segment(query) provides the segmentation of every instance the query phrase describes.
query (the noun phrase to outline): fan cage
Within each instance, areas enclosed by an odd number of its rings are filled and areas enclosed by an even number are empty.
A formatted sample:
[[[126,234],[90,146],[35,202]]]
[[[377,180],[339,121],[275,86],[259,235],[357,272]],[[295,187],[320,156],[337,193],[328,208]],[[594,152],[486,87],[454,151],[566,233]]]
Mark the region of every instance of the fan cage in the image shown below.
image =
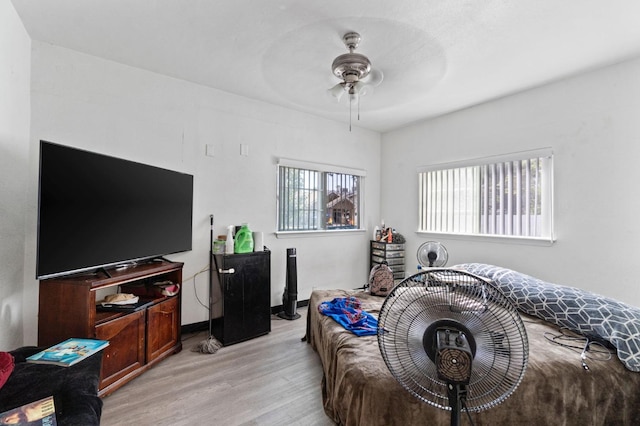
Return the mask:
[[[417,259],[419,263],[422,267],[444,267],[448,260],[448,252],[445,247],[441,243],[434,241],[427,241],[421,245],[418,249],[417,254]],[[436,254],[436,258],[433,262],[433,265],[430,264],[429,253],[432,252]]]
[[[476,352],[472,362],[472,371],[464,406],[468,411],[479,412],[500,404],[512,394],[523,379],[528,359],[528,341],[524,325],[516,309],[496,286],[487,280],[466,272],[452,269],[438,268],[416,274],[399,283],[387,296],[379,314],[378,331],[378,340],[381,353],[386,364],[392,374],[403,387],[420,400],[445,410],[450,410],[447,383],[439,379],[436,365],[428,355],[423,344],[423,337],[427,328],[435,321],[445,319],[460,323],[470,331],[476,344]]]

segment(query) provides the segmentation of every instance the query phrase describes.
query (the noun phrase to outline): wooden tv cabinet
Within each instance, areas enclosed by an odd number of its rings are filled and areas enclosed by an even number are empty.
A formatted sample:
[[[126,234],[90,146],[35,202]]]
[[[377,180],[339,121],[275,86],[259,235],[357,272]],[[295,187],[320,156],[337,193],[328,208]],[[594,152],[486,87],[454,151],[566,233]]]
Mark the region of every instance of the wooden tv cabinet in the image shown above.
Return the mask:
[[[38,346],[50,346],[72,337],[104,339],[111,343],[103,351],[103,359],[99,389],[99,396],[106,396],[171,354],[179,352],[182,348],[181,337],[181,292],[174,296],[155,295],[149,290],[154,282],[167,281],[182,285],[182,263],[161,259],[120,269],[100,270],[96,272],[42,280],[39,287]],[[100,291],[143,294],[139,299],[150,302],[144,307],[134,312],[107,311],[97,310],[96,302],[101,298],[95,295]]]

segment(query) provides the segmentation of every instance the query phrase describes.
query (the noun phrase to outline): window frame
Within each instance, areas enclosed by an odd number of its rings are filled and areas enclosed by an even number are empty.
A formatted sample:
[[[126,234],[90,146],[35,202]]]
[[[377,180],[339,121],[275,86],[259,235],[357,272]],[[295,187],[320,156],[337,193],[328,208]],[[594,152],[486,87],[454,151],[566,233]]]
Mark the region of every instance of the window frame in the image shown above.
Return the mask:
[[[542,148],[533,150],[517,152],[508,154],[485,157],[452,162],[421,166],[417,168],[418,188],[418,202],[417,233],[441,238],[460,239],[469,239],[481,241],[520,243],[538,245],[550,245],[555,242],[554,215],[554,157],[552,148]],[[426,192],[422,194],[422,173],[451,170],[525,160],[534,158],[543,158],[547,172],[543,174],[543,180],[541,184],[542,219],[542,236],[511,235],[470,232],[433,231],[423,228],[424,215],[423,208],[425,204]]]
[[[311,236],[323,236],[354,233],[361,233],[367,231],[364,227],[364,199],[366,170],[342,166],[321,163],[317,163],[284,158],[279,158],[276,165],[276,213],[275,234],[278,238],[282,237]],[[318,190],[320,194],[319,206],[319,228],[306,230],[280,230],[281,200],[281,195],[280,170],[283,167],[319,172],[320,176]],[[359,177],[358,188],[359,188],[358,199],[358,228],[344,228],[326,229],[326,207],[324,206],[326,194],[325,182],[327,173],[335,173],[355,176]]]

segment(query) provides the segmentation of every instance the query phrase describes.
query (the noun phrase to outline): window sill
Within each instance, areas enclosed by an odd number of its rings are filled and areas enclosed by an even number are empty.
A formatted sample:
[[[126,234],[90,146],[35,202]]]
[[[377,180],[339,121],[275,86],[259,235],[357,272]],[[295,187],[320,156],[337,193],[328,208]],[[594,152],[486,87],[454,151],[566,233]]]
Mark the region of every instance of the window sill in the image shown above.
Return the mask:
[[[363,229],[345,229],[343,230],[325,230],[303,231],[278,231],[274,232],[274,233],[278,239],[285,238],[298,238],[313,237],[317,237],[342,236],[350,234],[354,235],[358,235],[367,232]]]
[[[538,246],[551,246],[555,243],[556,239],[552,238],[526,237],[502,235],[489,235],[467,234],[445,233],[441,233],[421,231],[416,231],[416,234],[424,236],[432,236],[439,238],[457,240],[466,240],[495,243],[516,244]]]

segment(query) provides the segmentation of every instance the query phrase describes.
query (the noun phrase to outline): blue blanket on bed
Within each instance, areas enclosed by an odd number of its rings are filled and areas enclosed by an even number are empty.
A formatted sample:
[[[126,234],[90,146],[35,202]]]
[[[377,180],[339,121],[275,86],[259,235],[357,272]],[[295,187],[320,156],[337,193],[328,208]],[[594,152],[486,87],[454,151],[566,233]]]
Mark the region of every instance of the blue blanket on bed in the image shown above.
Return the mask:
[[[328,302],[323,302],[317,307],[320,313],[332,318],[347,330],[358,336],[373,335],[377,334],[378,321],[375,317],[361,308],[361,303],[359,299],[355,297],[348,297],[346,298],[335,298]]]

